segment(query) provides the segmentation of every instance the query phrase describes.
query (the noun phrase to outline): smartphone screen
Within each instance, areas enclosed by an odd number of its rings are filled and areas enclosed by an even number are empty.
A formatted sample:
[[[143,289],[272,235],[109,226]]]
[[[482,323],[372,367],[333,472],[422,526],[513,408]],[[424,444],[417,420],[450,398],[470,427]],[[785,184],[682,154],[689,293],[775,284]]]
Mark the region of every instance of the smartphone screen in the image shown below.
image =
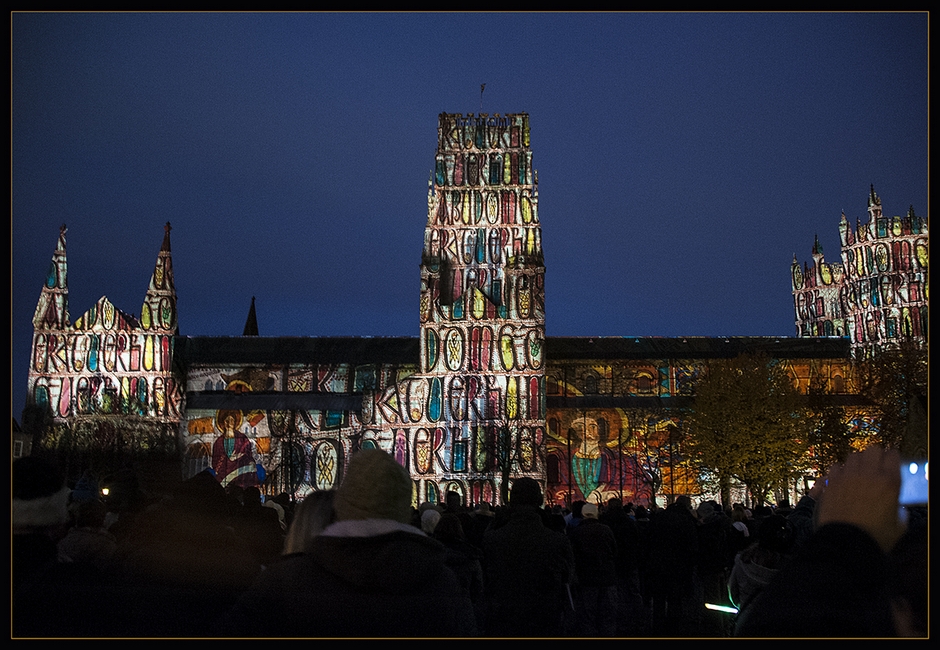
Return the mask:
[[[903,461],[900,468],[901,476],[901,487],[899,499],[900,505],[905,506],[927,505],[929,492],[928,477],[928,463],[925,459],[921,461]]]

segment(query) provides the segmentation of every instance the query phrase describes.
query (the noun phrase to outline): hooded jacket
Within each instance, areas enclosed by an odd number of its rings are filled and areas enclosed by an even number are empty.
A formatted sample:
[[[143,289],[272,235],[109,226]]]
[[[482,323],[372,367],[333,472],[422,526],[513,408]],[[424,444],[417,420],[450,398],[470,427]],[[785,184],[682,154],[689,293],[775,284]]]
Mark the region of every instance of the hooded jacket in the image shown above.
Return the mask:
[[[219,625],[218,634],[228,636],[293,637],[458,637],[471,635],[474,629],[472,605],[467,597],[461,595],[456,576],[445,565],[445,547],[415,527],[388,520],[369,519],[336,522],[314,539],[310,553],[290,555],[267,567],[258,581]]]

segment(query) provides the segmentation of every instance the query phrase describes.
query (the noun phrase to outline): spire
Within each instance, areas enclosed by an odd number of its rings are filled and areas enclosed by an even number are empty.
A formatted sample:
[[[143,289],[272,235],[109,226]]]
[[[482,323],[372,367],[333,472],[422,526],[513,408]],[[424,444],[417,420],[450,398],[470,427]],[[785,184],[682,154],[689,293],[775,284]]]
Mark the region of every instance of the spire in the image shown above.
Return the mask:
[[[52,258],[38,303],[34,314],[33,325],[36,330],[65,329],[69,327],[67,268],[66,243],[66,237],[67,227],[63,224],[60,228],[57,246]]]
[[[872,183],[870,190],[870,194],[868,202],[869,222],[874,227],[878,220],[882,215],[881,200],[876,193]]]
[[[813,237],[815,237],[813,249],[813,254],[814,256],[823,254],[823,250],[821,245],[818,239],[818,233]]]
[[[174,334],[178,334],[178,328],[175,287],[173,274],[170,241],[171,225],[166,222],[164,237],[141,311],[140,323],[145,330],[158,331]]]
[[[165,233],[163,242],[161,248],[161,252],[169,253],[171,249],[170,246],[170,236],[171,226],[169,221],[165,225]]]
[[[255,304],[255,297],[252,295],[250,310],[244,327],[243,336],[259,336]]]

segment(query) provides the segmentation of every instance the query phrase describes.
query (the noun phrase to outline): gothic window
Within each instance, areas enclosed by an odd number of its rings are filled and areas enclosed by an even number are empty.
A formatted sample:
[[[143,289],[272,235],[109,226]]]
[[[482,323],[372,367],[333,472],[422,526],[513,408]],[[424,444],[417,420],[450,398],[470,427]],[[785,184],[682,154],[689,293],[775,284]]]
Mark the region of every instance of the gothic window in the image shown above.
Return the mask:
[[[557,395],[560,393],[560,389],[559,384],[557,379],[554,375],[550,375],[546,377],[546,384],[547,394],[552,395]]]
[[[845,386],[844,377],[838,374],[832,375],[831,384],[831,389],[833,393],[841,393],[845,392]]]
[[[898,334],[897,329],[897,319],[892,317],[891,317],[886,320],[886,334],[888,338],[897,338]]]

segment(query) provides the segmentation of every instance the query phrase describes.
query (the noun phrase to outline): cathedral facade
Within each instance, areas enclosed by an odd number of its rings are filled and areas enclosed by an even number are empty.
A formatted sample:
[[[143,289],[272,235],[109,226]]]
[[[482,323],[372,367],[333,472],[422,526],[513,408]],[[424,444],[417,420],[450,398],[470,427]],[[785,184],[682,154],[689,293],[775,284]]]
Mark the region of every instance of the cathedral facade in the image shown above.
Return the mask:
[[[682,414],[691,404],[693,382],[713,359],[760,351],[784,365],[804,394],[813,384],[850,397],[854,391],[849,340],[807,327],[795,338],[755,337],[723,338],[545,337],[544,279],[537,174],[532,164],[528,114],[439,116],[436,162],[428,188],[426,222],[420,270],[417,337],[261,337],[247,325],[243,336],[221,337],[182,336],[178,331],[168,223],[140,317],[122,312],[104,298],[72,323],[69,319],[65,230],[63,226],[34,319],[33,351],[28,381],[28,405],[46,424],[41,446],[50,449],[128,445],[144,453],[155,448],[176,450],[183,479],[209,469],[223,485],[259,485],[268,494],[288,493],[298,496],[339,485],[351,453],[374,446],[393,454],[413,477],[415,503],[443,501],[447,492],[457,492],[465,504],[502,503],[511,479],[528,475],[543,484],[549,504],[617,497],[640,504],[698,490],[680,446]],[[909,245],[914,259],[919,251],[916,237]],[[916,317],[926,323],[926,304]]]

